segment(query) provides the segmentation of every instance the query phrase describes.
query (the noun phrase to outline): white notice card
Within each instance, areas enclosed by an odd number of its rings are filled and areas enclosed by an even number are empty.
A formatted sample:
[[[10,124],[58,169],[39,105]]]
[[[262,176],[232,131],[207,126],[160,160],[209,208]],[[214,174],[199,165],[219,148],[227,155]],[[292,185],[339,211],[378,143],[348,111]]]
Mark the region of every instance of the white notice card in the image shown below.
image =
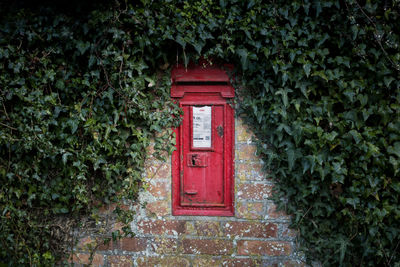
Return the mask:
[[[193,107],[193,147],[200,148],[207,148],[211,147],[211,106],[204,106],[202,107]]]

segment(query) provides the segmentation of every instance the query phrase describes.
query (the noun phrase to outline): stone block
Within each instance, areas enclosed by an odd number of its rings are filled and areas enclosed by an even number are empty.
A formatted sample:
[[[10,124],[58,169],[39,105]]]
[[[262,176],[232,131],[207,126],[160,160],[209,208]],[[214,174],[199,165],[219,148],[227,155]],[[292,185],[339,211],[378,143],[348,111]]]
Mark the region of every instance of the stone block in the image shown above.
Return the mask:
[[[255,220],[256,219],[262,219],[264,216],[264,203],[262,202],[238,202],[237,205],[236,216],[239,218],[247,219],[251,219]]]
[[[92,261],[90,258],[90,254],[79,253],[72,255],[72,263],[77,264],[82,264],[87,265],[92,264],[89,266],[97,267],[104,266],[104,256],[100,254],[95,253],[93,256]]]
[[[145,234],[162,235],[175,235],[184,233],[185,229],[185,225],[186,223],[185,221],[173,220],[153,220],[155,221],[149,220],[145,220],[143,221],[139,221],[137,225],[139,231],[140,231]]]
[[[136,252],[145,251],[147,247],[147,239],[143,238],[138,238],[136,237],[130,238],[126,237],[128,238],[123,238],[118,241],[118,249],[125,251],[134,252]]]
[[[286,255],[286,256],[290,255],[291,251],[291,245],[289,242],[281,241],[270,241],[250,240],[238,240],[237,245],[238,255],[247,255],[270,256],[282,256]]]
[[[290,260],[288,261],[283,262],[283,266],[286,267],[304,267],[306,266],[305,262],[299,261]]]
[[[283,238],[289,238],[287,237],[294,238],[297,236],[297,231],[294,229],[289,228],[289,225],[287,224],[282,224],[281,227],[281,232],[280,236]]]
[[[239,184],[237,191],[237,195],[239,199],[260,200],[266,199],[272,196],[271,195],[271,194],[273,186],[265,184],[257,184],[253,183],[251,184]]]
[[[194,234],[198,236],[204,236],[215,237],[220,236],[222,235],[220,227],[220,223],[215,221],[198,221],[194,223]]]
[[[165,216],[169,214],[170,214],[170,202],[167,200],[160,200],[148,203],[147,202],[146,209],[150,214],[148,215],[152,215],[153,214],[157,216]]]
[[[171,191],[169,187],[170,187],[170,183],[166,181],[150,181],[148,184],[148,186],[147,191],[153,196],[157,198],[168,198]]]
[[[178,249],[178,239],[173,238],[157,237],[152,241],[151,245],[154,251],[155,252],[162,255],[163,254],[173,254],[177,253]]]
[[[276,209],[276,205],[271,203],[271,204],[268,205],[268,218],[271,219],[278,219],[287,220],[291,217],[288,215],[283,211],[277,211]]]
[[[230,255],[233,249],[233,245],[231,241],[227,240],[210,239],[206,240],[200,239],[182,239],[182,250],[184,254],[196,254],[219,255]]]
[[[127,256],[114,255],[110,255],[109,257],[108,255],[108,265],[111,267],[132,267],[133,265],[133,261],[131,257]]]
[[[241,120],[237,120],[235,127],[235,130],[237,139],[236,139],[238,143],[251,143],[254,137],[254,135],[252,131],[250,130],[248,125],[244,124]]]
[[[255,155],[256,150],[256,146],[255,145],[247,144],[238,144],[236,147],[236,154],[235,158],[238,160],[242,160],[249,161],[259,162],[259,158]]]
[[[265,164],[258,162],[236,162],[235,164],[236,168],[236,172],[237,176],[241,182],[250,181],[270,181],[270,179],[268,179],[266,174],[263,170],[263,165]]]
[[[226,267],[248,267],[261,266],[261,262],[259,259],[245,258],[231,258],[227,259],[224,259],[221,264],[221,266]]]
[[[159,179],[170,179],[171,177],[171,165],[167,163],[163,162],[151,161],[150,162],[146,162],[145,166],[146,170],[146,180]]]
[[[80,250],[87,251],[93,248],[97,245],[97,240],[89,236],[88,236],[80,239],[76,247],[77,248]]]
[[[242,237],[267,238],[277,237],[277,233],[278,227],[277,225],[273,223],[251,222],[227,222],[223,224],[224,233],[232,238],[237,236]]]
[[[115,242],[111,240],[108,242],[104,243],[104,240],[100,240],[102,241],[99,241],[99,244],[97,248],[98,251],[104,251],[111,250],[118,245],[113,243]]]
[[[178,257],[172,256],[174,257],[141,257],[137,259],[137,266],[140,267],[189,267],[190,263],[189,259],[182,257]]]
[[[220,267],[221,265],[221,260],[210,257],[195,257],[192,264],[193,267],[205,267],[203,266],[212,267]]]

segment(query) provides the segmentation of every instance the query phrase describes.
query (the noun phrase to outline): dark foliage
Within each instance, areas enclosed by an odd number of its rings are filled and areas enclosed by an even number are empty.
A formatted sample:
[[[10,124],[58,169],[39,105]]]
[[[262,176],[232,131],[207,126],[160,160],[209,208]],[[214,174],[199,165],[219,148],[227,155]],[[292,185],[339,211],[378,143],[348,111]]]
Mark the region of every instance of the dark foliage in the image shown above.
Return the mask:
[[[79,17],[55,8],[47,8],[48,12],[17,9],[2,11],[0,50],[1,123],[0,138],[0,178],[1,240],[10,253],[0,254],[4,260],[41,263],[49,256],[54,257],[49,242],[39,246],[29,238],[36,233],[45,233],[46,215],[75,214],[90,206],[91,198],[110,199],[121,190],[134,194],[138,189],[144,156],[142,152],[153,134],[176,124],[169,113],[178,114],[175,108],[168,100],[168,74],[161,81],[154,76],[157,68],[166,69],[170,63],[196,61],[200,56],[236,64],[238,83],[246,88],[238,100],[238,111],[253,128],[257,136],[258,153],[265,160],[268,171],[277,182],[275,200],[293,215],[292,226],[298,230],[300,243],[309,260],[317,259],[327,266],[391,266],[400,264],[400,187],[399,174],[400,152],[400,54],[399,1],[241,1],[237,0],[161,1],[143,1],[131,5],[99,8]]]

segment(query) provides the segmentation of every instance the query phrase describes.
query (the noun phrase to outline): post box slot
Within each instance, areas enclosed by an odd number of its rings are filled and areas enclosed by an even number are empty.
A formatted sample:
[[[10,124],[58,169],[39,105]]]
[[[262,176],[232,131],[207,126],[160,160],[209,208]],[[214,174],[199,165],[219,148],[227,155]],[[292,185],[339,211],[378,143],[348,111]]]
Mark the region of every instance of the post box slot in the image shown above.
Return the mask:
[[[228,85],[228,82],[222,81],[179,81],[175,83],[178,85],[197,85],[201,86],[208,85]]]
[[[185,191],[185,194],[192,195],[196,195],[197,193],[198,192],[193,190],[192,190]]]

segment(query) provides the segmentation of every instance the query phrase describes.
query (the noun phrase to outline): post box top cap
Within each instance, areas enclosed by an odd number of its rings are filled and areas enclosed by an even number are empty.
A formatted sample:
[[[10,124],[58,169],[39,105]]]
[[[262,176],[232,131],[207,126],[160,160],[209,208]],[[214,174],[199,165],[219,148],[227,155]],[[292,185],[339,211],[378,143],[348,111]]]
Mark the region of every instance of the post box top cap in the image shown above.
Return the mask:
[[[227,84],[230,82],[230,78],[229,73],[233,71],[233,65],[226,64],[222,66],[198,65],[190,65],[186,67],[182,65],[179,65],[173,68],[171,74],[173,83],[186,82],[226,82]]]
[[[233,66],[227,64],[221,67],[217,66],[205,66],[193,65],[186,67],[179,65],[173,68],[171,75],[172,80],[171,97],[183,97],[185,93],[189,92],[194,93],[208,93],[212,92],[216,93],[220,93],[223,98],[234,98],[234,90],[230,83],[231,77],[228,75],[233,71]]]

